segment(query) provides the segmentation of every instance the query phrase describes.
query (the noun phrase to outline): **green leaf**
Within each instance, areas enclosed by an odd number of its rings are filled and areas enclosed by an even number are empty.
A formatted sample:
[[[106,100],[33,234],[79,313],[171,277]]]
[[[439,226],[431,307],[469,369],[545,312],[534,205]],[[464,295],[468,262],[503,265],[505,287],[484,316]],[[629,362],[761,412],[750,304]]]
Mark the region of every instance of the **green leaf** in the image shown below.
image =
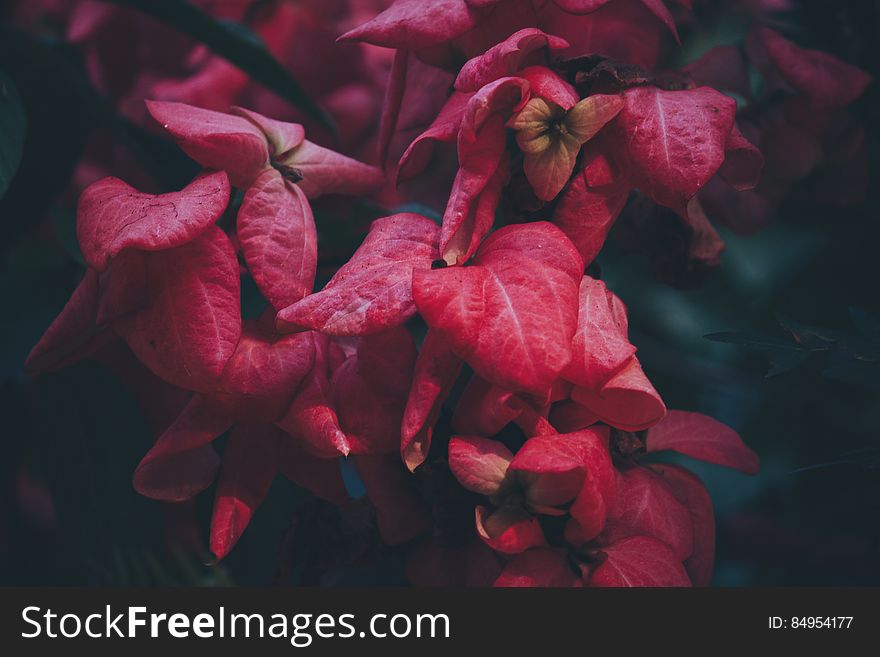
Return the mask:
[[[217,20],[197,7],[181,0],[106,0],[115,4],[132,7],[142,11],[192,37],[249,74],[253,78],[302,109],[329,129],[334,130],[334,123],[327,113],[314,102],[285,68],[266,48],[260,39],[244,26],[227,21]]]
[[[719,332],[705,335],[703,337],[711,341],[740,345],[753,348],[774,351],[778,350],[789,351],[808,351],[802,346],[788,340],[767,335],[749,332]]]
[[[4,195],[9,187],[20,163],[26,131],[26,118],[23,106],[18,92],[10,77],[0,69],[0,198]]]
[[[812,354],[810,351],[779,351],[772,356],[771,360],[771,364],[766,376],[768,378],[787,372],[805,363],[811,358]]]

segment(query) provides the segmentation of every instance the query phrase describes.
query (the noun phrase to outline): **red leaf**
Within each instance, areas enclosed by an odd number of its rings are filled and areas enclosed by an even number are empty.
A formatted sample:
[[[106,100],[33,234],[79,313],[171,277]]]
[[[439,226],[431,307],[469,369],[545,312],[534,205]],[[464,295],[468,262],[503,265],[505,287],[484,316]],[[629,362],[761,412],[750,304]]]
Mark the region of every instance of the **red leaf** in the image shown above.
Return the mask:
[[[530,93],[532,97],[536,96],[553,103],[566,110],[570,109],[576,105],[580,99],[578,94],[574,87],[553,71],[545,66],[531,66],[517,72],[516,77],[529,81]]]
[[[564,551],[547,548],[536,548],[518,555],[507,564],[503,572],[494,583],[494,587],[582,587],[583,583],[580,577],[576,575],[568,563]]]
[[[825,52],[802,48],[769,28],[758,28],[754,36],[750,36],[750,47],[757,37],[771,62],[792,89],[809,97],[812,103],[819,108],[844,108],[859,98],[873,79],[869,74]]]
[[[331,381],[335,405],[342,430],[347,436],[353,454],[380,454],[399,453],[400,445],[399,438],[404,409],[412,381],[412,375],[417,354],[411,335],[404,326],[389,331],[358,338],[355,355],[348,358],[333,374]]]
[[[522,413],[525,405],[524,401],[513,393],[493,385],[478,376],[473,375],[461,395],[452,418],[452,428],[456,433],[489,436],[495,435]]]
[[[544,62],[551,51],[567,49],[570,45],[565,40],[547,34],[536,28],[525,28],[514,33],[505,40],[482,54],[469,60],[461,69],[455,82],[455,88],[460,91],[473,92],[502,77],[514,75],[529,64]]]
[[[222,467],[219,475],[210,531],[210,548],[218,560],[224,558],[238,541],[259,505],[263,502],[278,471],[279,431],[270,425],[251,425],[245,424],[236,426],[232,432],[223,453]]]
[[[736,105],[734,100],[708,87],[678,91],[668,91],[653,87],[642,86],[629,89],[624,93],[625,105],[619,114],[608,126],[605,133],[610,150],[621,170],[626,171],[631,183],[656,202],[684,214],[689,200],[714,176],[724,161],[726,144],[734,124]]]
[[[312,291],[317,267],[317,235],[310,205],[301,189],[283,178],[275,169],[269,169],[262,173],[247,191],[238,214],[236,231],[241,248],[251,274],[264,297],[278,310],[300,300]]]
[[[491,548],[499,553],[511,555],[521,553],[529,549],[546,545],[545,539],[538,518],[522,513],[509,512],[503,509],[491,513],[486,507],[476,507],[476,526],[478,535]]]
[[[567,400],[554,404],[550,416],[550,423],[560,431],[565,432],[577,431],[590,426],[602,420],[589,409],[571,400]]]
[[[434,222],[417,214],[403,213],[375,220],[365,240],[347,263],[342,266],[322,290],[284,308],[278,314],[276,322],[281,331],[312,329],[332,335],[363,335],[393,328],[402,324],[417,312],[412,297],[412,273],[414,269],[429,269],[433,261],[439,258],[437,244],[439,228]]]
[[[610,231],[625,205],[631,189],[630,184],[618,173],[600,147],[601,136],[584,149],[582,169],[576,175],[560,196],[553,213],[553,221],[573,242],[587,265],[593,262],[603,246]]]
[[[456,267],[434,270],[418,270],[414,272],[413,291],[417,307],[428,325],[449,343],[455,353],[464,359],[486,380],[506,389],[544,394],[571,358],[571,340],[576,329],[577,289],[583,270],[582,261],[571,243],[556,227],[544,222],[504,227],[486,239],[471,267]]]
[[[760,468],[758,457],[742,440],[734,430],[712,418],[698,413],[683,411],[669,411],[666,417],[648,431],[646,447],[648,452],[672,450],[699,460],[736,469],[751,475],[757,474]]]
[[[656,464],[651,467],[661,474],[680,503],[688,509],[693,522],[694,544],[692,555],[683,563],[694,586],[707,586],[711,583],[715,554],[715,523],[712,502],[708,492],[698,477],[686,470],[674,465]]]
[[[303,178],[297,184],[309,199],[329,194],[365,195],[377,191],[384,183],[384,173],[380,170],[304,139],[301,144],[286,155],[277,159],[275,164],[295,170]]]
[[[601,533],[605,526],[609,510],[613,507],[614,497],[605,498],[600,490],[599,482],[593,478],[588,478],[569,510],[571,518],[566,525],[564,535],[566,540],[569,544],[578,546],[583,545],[592,540]]]
[[[518,473],[526,488],[526,499],[529,505],[535,508],[560,506],[573,500],[581,491],[587,478],[595,481],[595,490],[611,504],[614,499],[616,486],[608,446],[608,429],[603,427],[571,433],[533,437],[524,444],[510,463],[510,470]]]
[[[456,140],[464,115],[467,106],[474,94],[454,91],[427,129],[411,142],[399,161],[398,172],[398,183],[413,178],[419,174],[427,167],[434,149],[434,142],[451,143]]]
[[[737,191],[747,191],[755,188],[759,182],[764,165],[764,158],[761,152],[750,142],[745,138],[735,125],[729,136],[725,147],[726,151],[725,160],[718,173],[723,180]]]
[[[689,512],[676,498],[661,476],[644,467],[636,467],[618,474],[617,502],[609,517],[605,531],[601,537],[604,544],[612,544],[631,536],[651,536],[671,547],[680,563],[693,553],[693,526]]]
[[[424,461],[430,449],[433,427],[439,416],[442,405],[449,393],[462,368],[462,361],[452,352],[447,344],[436,332],[428,329],[416,361],[412,384],[408,397],[401,428],[401,455],[408,468],[412,471]]]
[[[601,389],[615,373],[619,372],[635,354],[636,349],[627,339],[626,309],[620,299],[608,290],[604,282],[585,276],[580,283],[579,298],[578,328],[572,342],[572,359],[560,375],[578,386],[594,389]]]
[[[220,394],[232,396],[231,403],[235,404],[238,415],[249,420],[269,422],[279,417],[286,409],[301,383],[315,363],[314,342],[308,334],[280,336],[255,321],[245,321],[240,341],[224,369],[219,386]]]
[[[234,352],[241,334],[238,263],[230,241],[218,227],[209,227],[203,234],[183,246],[147,255],[147,286],[150,304],[145,309],[119,319],[114,324],[114,328],[123,336],[139,359],[156,374],[170,383],[190,390],[210,390],[214,388],[227,362]]]
[[[497,492],[504,478],[513,455],[501,442],[475,436],[454,436],[449,443],[449,467],[455,477],[464,488],[479,494],[490,496]]]
[[[302,124],[278,121],[264,116],[256,112],[240,107],[232,107],[231,113],[245,118],[257,127],[265,136],[269,144],[270,154],[273,158],[281,158],[286,154],[303,143],[305,134]]]
[[[307,334],[314,341],[315,363],[284,417],[275,424],[300,443],[307,451],[315,456],[326,459],[340,455],[347,456],[351,449],[347,438],[339,426],[339,420],[334,406],[333,393],[329,380],[330,370],[328,358],[329,337],[316,333]]]
[[[507,159],[505,151],[505,124],[511,113],[519,110],[528,99],[528,82],[518,78],[502,78],[484,87],[470,98],[465,108],[457,139],[459,167],[443,218],[440,240],[441,256],[451,265],[462,264],[471,257],[492,225],[499,194],[507,175]]]
[[[691,583],[685,570],[680,561],[666,544],[646,536],[633,536],[601,549],[605,556],[605,561],[594,570],[589,580],[589,587],[690,587]]]
[[[637,359],[633,357],[619,370],[597,391],[582,387],[575,387],[572,392],[572,399],[586,408],[599,419],[616,428],[628,431],[639,431],[654,425],[664,417],[666,410],[662,400],[643,372]]]
[[[358,40],[384,47],[417,50],[437,45],[466,32],[477,24],[477,16],[469,6],[467,0],[435,0],[427,3],[422,0],[398,0],[387,9],[368,22],[342,35],[339,40]]]
[[[208,405],[202,397],[197,395],[189,403],[174,422],[164,432],[138,465],[133,478],[133,486],[140,494],[150,498],[171,502],[188,500],[209,486],[213,481],[221,461],[209,443],[226,431],[232,424],[232,419],[217,409]]]
[[[200,176],[181,191],[159,195],[142,193],[117,178],[105,178],[89,186],[80,196],[77,212],[77,237],[85,260],[99,272],[104,271],[110,260],[124,249],[131,248],[147,251],[157,251],[182,245],[196,237],[219,218],[228,204],[230,188],[228,179],[224,171]]]
[[[152,101],[148,100],[146,104],[150,113],[176,140],[184,152],[205,168],[227,171],[232,185],[244,189],[269,165],[269,151],[266,136],[260,129],[245,118],[199,108],[181,103]]]

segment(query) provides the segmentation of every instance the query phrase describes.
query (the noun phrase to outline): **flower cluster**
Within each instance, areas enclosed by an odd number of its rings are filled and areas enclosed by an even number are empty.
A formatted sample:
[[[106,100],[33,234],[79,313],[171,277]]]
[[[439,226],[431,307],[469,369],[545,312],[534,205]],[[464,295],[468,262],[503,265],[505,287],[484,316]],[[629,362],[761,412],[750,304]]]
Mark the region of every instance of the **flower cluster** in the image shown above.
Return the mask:
[[[654,456],[666,450],[754,474],[759,461],[734,431],[709,417],[669,410],[645,374],[629,339],[626,306],[590,268],[632,195],[635,215],[669,212],[687,236],[681,255],[687,275],[717,264],[722,244],[706,213],[739,227],[764,220],[749,211],[737,220],[735,210],[777,201],[816,168],[854,155],[858,147],[834,137],[838,115],[864,91],[868,76],[826,55],[801,49],[767,28],[752,33],[749,60],[765,74],[767,100],[752,93],[742,52],[721,47],[681,71],[656,71],[664,47],[678,39],[675,17],[691,3],[638,0],[399,0],[343,38],[395,49],[378,136],[383,165],[394,153],[396,180],[441,188],[445,205],[440,223],[414,212],[394,212],[373,222],[362,244],[317,292],[318,236],[310,202],[324,195],[368,196],[384,189],[384,171],[317,144],[311,127],[234,106],[249,81],[222,74],[226,63],[212,60],[174,87],[188,102],[168,101],[168,85],[150,84],[148,114],[204,170],[181,191],[148,195],[113,177],[91,184],[78,200],[77,236],[88,270],[69,302],[28,357],[31,374],[54,370],[122,343],[163,384],[185,391],[186,405],[138,465],[133,484],[141,494],[163,501],[187,501],[217,482],[209,544],[219,559],[231,551],[278,473],[336,505],[350,502],[339,460],[352,462],[375,509],[377,529],[387,544],[406,544],[408,575],[416,584],[527,586],[680,586],[709,584],[715,552],[712,502],[696,475]],[[242,280],[256,286],[266,305],[259,317],[248,317],[241,304]],[[626,231],[636,243],[661,242],[637,215]],[[798,171],[779,153],[785,143],[822,154],[797,159]],[[270,36],[286,25],[302,28],[302,16],[259,22]],[[200,103],[198,90],[232,80],[228,93]],[[455,149],[447,189],[442,150]],[[211,444],[229,433],[221,456]]]

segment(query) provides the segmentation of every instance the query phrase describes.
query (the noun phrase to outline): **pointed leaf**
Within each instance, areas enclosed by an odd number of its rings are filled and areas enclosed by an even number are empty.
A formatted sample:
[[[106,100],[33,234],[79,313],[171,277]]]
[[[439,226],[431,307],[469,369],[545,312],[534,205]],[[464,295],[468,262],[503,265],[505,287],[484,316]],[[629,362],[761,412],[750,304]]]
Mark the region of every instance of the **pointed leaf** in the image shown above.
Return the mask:
[[[872,82],[872,78],[868,73],[829,54],[821,51],[802,48],[769,28],[759,28],[758,34],[770,60],[788,84],[797,92],[807,95],[815,106],[822,108],[840,108],[848,106],[861,96],[867,86]]]
[[[329,337],[316,333],[307,334],[312,341],[315,355],[313,365],[285,415],[275,423],[298,443],[309,453],[323,459],[339,456],[347,456],[350,451],[350,446],[347,438],[340,427],[330,383],[330,366],[328,361]]]
[[[138,465],[133,478],[133,486],[140,494],[150,498],[166,501],[182,501],[190,499],[209,486],[213,481],[221,462],[210,443],[228,429],[232,422],[231,418],[205,403],[204,399],[197,395],[189,403],[174,422],[165,431]]]
[[[691,583],[682,563],[667,545],[655,539],[645,536],[633,536],[601,549],[605,556],[605,560],[591,575],[589,585],[595,587],[690,587]]]
[[[742,440],[734,430],[712,418],[698,413],[674,410],[668,412],[667,416],[648,431],[646,448],[648,452],[672,450],[699,460],[736,469],[751,475],[757,474],[760,468],[758,457]]]
[[[646,468],[639,466],[618,474],[617,500],[602,537],[603,543],[610,545],[630,536],[649,536],[669,545],[680,562],[693,554],[693,526],[689,512],[676,498],[661,476]]]
[[[285,180],[274,168],[262,173],[252,184],[245,196],[238,214],[237,235],[244,256],[254,280],[266,299],[277,309],[283,308],[301,299],[312,291],[317,265],[317,235],[310,205],[299,186]]]
[[[416,361],[412,384],[408,397],[401,428],[401,455],[408,468],[413,470],[424,462],[430,449],[433,428],[439,416],[442,406],[462,368],[462,361],[451,350],[448,344],[435,331],[428,329]]]
[[[684,214],[688,202],[716,173],[724,161],[726,144],[734,123],[736,104],[734,100],[708,87],[678,91],[668,91],[653,87],[643,86],[629,89],[624,94],[625,105],[604,134],[616,162],[629,177],[632,184],[658,203]]]
[[[491,384],[478,375],[473,375],[461,395],[452,418],[452,426],[455,433],[488,436],[495,435],[511,422],[520,416],[526,404],[522,399],[512,392]]]
[[[693,554],[683,563],[694,586],[705,587],[711,583],[715,556],[715,522],[712,501],[705,487],[697,476],[678,466],[665,464],[651,466],[661,474],[680,503],[688,509],[693,522],[694,542]]]
[[[502,78],[484,87],[469,99],[463,114],[457,140],[459,167],[443,219],[440,240],[440,252],[448,264],[463,264],[474,252],[482,239],[491,227],[499,194],[507,174],[505,146],[505,124],[513,112],[518,111],[528,99],[528,82],[518,78]]]
[[[95,270],[89,268],[64,307],[31,351],[25,362],[25,372],[32,377],[57,369],[74,362],[87,353],[88,345],[99,333],[96,319],[98,311],[99,295],[99,277]]]
[[[406,49],[415,51],[437,45],[466,32],[476,25],[478,16],[469,6],[467,0],[439,0],[427,3],[422,0],[398,0],[387,9],[368,22],[342,35],[339,40],[357,40],[384,47]]]
[[[425,321],[450,344],[454,352],[468,362],[487,381],[512,391],[526,391],[541,395],[547,390],[571,357],[571,341],[576,329],[577,289],[582,273],[582,261],[571,243],[556,227],[544,222],[505,227],[494,233],[483,243],[473,266],[414,271],[413,290],[416,304]]]
[[[297,183],[308,198],[313,199],[328,194],[366,195],[377,191],[384,183],[384,174],[381,170],[358,161],[304,139],[301,145],[289,152],[287,156],[278,160],[278,164],[294,169],[303,178]]]
[[[260,129],[245,118],[195,107],[181,103],[153,101],[147,100],[147,107],[153,118],[173,136],[182,150],[205,168],[226,171],[232,184],[245,190],[259,174],[269,166],[269,150],[266,136]]]
[[[219,475],[210,531],[210,548],[218,560],[224,558],[239,540],[257,508],[263,502],[278,471],[278,452],[280,432],[270,425],[256,425],[242,424],[235,427],[224,450],[221,470]]]
[[[417,312],[412,297],[412,273],[414,269],[429,269],[433,261],[439,258],[437,243],[440,228],[432,221],[417,214],[403,213],[375,220],[365,240],[347,263],[339,269],[324,289],[282,309],[278,314],[276,323],[283,331],[312,329],[332,335],[361,335],[378,332],[399,326]]]

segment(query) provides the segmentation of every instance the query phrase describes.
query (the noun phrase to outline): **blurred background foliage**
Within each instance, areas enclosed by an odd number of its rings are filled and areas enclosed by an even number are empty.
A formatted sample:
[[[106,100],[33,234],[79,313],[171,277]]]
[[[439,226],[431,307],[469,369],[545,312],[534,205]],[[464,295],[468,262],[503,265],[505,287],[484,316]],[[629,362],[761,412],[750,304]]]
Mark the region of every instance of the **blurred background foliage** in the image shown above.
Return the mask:
[[[223,564],[212,564],[197,546],[203,544],[212,493],[201,496],[196,507],[177,509],[139,497],[131,487],[131,472],[152,441],[146,422],[125,389],[99,365],[89,362],[33,382],[21,373],[25,356],[65,302],[83,272],[73,233],[74,214],[58,202],[92,125],[107,125],[159,179],[174,185],[192,174],[192,164],[171,146],[124,120],[90,87],[70,46],[29,38],[4,28],[0,40],[0,106],[4,158],[0,158],[0,191],[12,183],[0,204],[3,238],[0,248],[0,410],[3,450],[0,465],[0,584],[214,585],[231,584],[400,584],[400,559],[360,533],[358,510],[342,524],[324,521],[335,513],[280,479],[237,548]],[[656,282],[648,261],[623,253],[612,238],[598,260],[602,276],[629,307],[632,336],[646,370],[670,407],[707,413],[735,427],[762,458],[762,472],[754,478],[695,462],[687,464],[705,480],[715,502],[718,525],[717,585],[880,585],[880,304],[877,249],[880,244],[880,95],[875,84],[853,109],[867,127],[872,180],[866,202],[846,209],[790,198],[770,227],[749,238],[721,231],[727,246],[721,266],[699,289],[683,291]],[[880,76],[880,1],[803,2],[787,19],[802,45],[823,49]],[[707,17],[710,29],[686,37],[678,63],[690,62],[712,46],[741,40],[745,26],[723,10]],[[193,513],[201,519],[203,533],[184,543],[169,541],[169,526]],[[321,237],[354,249],[360,234],[327,235]],[[338,211],[378,217],[378,209],[364,203]],[[296,101],[296,83],[274,80]],[[257,313],[251,293],[245,292],[246,315]],[[329,573],[321,564],[345,562],[350,567]],[[24,150],[13,142],[25,133]]]

